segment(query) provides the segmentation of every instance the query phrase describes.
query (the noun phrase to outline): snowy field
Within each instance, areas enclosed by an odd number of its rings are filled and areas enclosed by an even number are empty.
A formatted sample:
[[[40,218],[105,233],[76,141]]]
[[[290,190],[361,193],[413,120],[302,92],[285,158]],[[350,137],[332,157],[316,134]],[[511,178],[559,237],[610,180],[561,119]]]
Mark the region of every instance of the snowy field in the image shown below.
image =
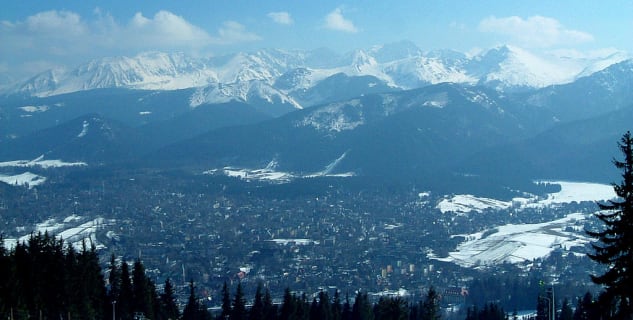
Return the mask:
[[[313,244],[317,245],[321,242],[315,240],[299,238],[289,239],[284,239],[280,238],[278,239],[266,240],[272,242],[279,245],[286,245],[290,244],[297,245],[309,245]]]
[[[616,196],[612,186],[604,184],[581,182],[555,181],[543,181],[547,183],[556,184],[561,186],[560,192],[550,194],[545,198],[535,196],[527,198],[515,198],[511,201],[502,201],[494,199],[477,197],[470,195],[456,195],[442,199],[436,206],[442,213],[446,213],[450,212],[460,214],[472,212],[481,212],[485,210],[495,209],[499,210],[513,207],[517,209],[526,208],[550,207],[560,204],[587,201],[597,201],[613,199]]]
[[[87,166],[86,162],[65,162],[61,160],[45,160],[43,155],[37,158],[32,160],[19,160],[3,162],[0,162],[0,167],[19,167],[23,168],[34,167],[39,167],[45,169],[63,167],[76,167]]]
[[[43,234],[47,232],[59,239],[63,239],[66,244],[71,243],[76,249],[81,250],[84,240],[88,248],[93,244],[99,249],[105,247],[97,241],[96,236],[97,230],[105,226],[113,223],[113,221],[107,221],[102,218],[98,218],[86,221],[82,216],[72,215],[60,221],[56,219],[49,219],[35,225],[33,229],[33,234],[41,233]],[[32,233],[30,233],[17,238],[8,238],[3,241],[6,248],[14,248],[17,243],[27,242]],[[19,228],[22,230],[27,228]]]
[[[33,160],[20,160],[0,162],[0,168],[31,168],[38,167],[43,169],[47,169],[65,167],[80,167],[87,166],[87,164],[83,162],[65,162],[61,160],[45,160],[43,155]],[[47,178],[27,171],[20,174],[9,175],[0,173],[0,182],[15,186],[28,186],[29,189],[42,184],[46,182]]]
[[[318,172],[305,175],[294,174],[277,170],[278,163],[274,160],[269,163],[265,168],[259,169],[238,168],[232,167],[226,167],[220,170],[216,169],[205,171],[204,174],[223,174],[227,176],[234,177],[248,181],[264,181],[276,183],[287,183],[294,179],[301,178],[330,177],[350,177],[355,175],[351,172],[343,173],[332,173],[336,167],[345,157],[347,153],[345,153],[331,163],[327,165],[323,171]]]
[[[558,248],[569,251],[574,251],[574,246],[580,251],[585,244],[589,243],[590,239],[582,235],[583,225],[586,215],[579,213],[572,213],[563,218],[549,222],[534,224],[508,224],[478,233],[462,235],[466,240],[459,245],[454,252],[450,252],[447,258],[435,258],[441,261],[452,262],[465,267],[493,265],[505,262],[512,263],[528,262],[534,259],[545,257]]]
[[[442,258],[432,257],[438,260],[455,263],[462,266],[469,267],[492,265],[505,262],[512,263],[528,262],[534,259],[548,256],[553,250],[560,249],[572,252],[576,251],[581,252],[583,247],[591,240],[582,233],[584,221],[588,215],[580,213],[572,213],[561,219],[543,223],[518,225],[510,224],[491,228],[478,233],[461,235],[457,235],[465,239],[454,251],[449,253],[448,257]],[[577,182],[551,181],[547,183],[558,184],[562,187],[560,192],[550,194],[546,197],[516,198],[508,202],[485,198],[480,198],[469,195],[458,195],[443,199],[435,207],[444,213],[465,214],[471,212],[481,212],[485,210],[498,210],[512,208],[519,210],[526,208],[537,208],[554,207],[560,204],[587,201],[602,201],[612,199],[616,196],[611,185]]]
[[[17,175],[6,175],[0,174],[0,182],[2,182],[14,186],[28,186],[29,189],[44,183],[46,180],[46,178],[29,172],[25,172]]]

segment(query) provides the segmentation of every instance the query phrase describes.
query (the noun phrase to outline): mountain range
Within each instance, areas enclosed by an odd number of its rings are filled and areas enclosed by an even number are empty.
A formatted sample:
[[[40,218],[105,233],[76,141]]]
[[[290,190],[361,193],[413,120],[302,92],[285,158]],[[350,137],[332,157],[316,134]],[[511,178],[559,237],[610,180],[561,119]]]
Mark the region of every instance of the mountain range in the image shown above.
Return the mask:
[[[309,51],[288,51],[272,49],[214,57],[197,58],[180,53],[145,52],[133,57],[111,57],[94,60],[74,68],[56,68],[37,75],[26,81],[12,86],[7,93],[18,93],[41,97],[94,89],[111,88],[121,88],[151,90],[174,90],[190,88],[201,88],[191,99],[191,105],[196,106],[206,102],[215,103],[233,99],[247,101],[253,96],[288,104],[298,108],[310,106],[322,102],[302,95],[304,91],[312,88],[327,78],[341,74],[351,77],[365,76],[374,77],[375,85],[382,85],[405,90],[443,82],[479,84],[502,89],[541,88],[549,85],[568,83],[630,57],[625,53],[616,51],[593,58],[556,55],[540,56],[514,46],[499,46],[475,55],[468,55],[454,51],[444,50],[424,52],[412,43],[403,41],[339,55],[325,49]]]
[[[339,55],[325,49],[310,51],[265,50],[208,58],[194,58],[182,54],[144,53],[137,56],[99,59],[70,70],[54,69],[13,86],[0,99],[0,161],[40,158],[87,162],[90,166],[119,165],[160,168],[181,168],[200,173],[252,172],[284,173],[283,177],[351,176],[411,182],[454,190],[457,184],[479,186],[493,182],[507,187],[517,180],[560,179],[612,181],[615,177],[609,160],[617,155],[616,140],[630,127],[633,116],[633,62],[621,51],[600,58],[542,57],[516,47],[500,46],[472,56],[452,51],[423,52],[410,42],[401,42]]]

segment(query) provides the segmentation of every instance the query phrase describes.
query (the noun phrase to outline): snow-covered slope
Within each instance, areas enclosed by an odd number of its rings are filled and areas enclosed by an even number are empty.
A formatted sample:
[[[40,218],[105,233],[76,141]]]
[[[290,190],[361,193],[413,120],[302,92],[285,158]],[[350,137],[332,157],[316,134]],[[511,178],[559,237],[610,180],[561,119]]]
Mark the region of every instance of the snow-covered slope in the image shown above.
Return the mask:
[[[208,67],[203,61],[194,59],[182,54],[144,53],[131,58],[127,57],[106,58],[92,61],[73,70],[59,69],[52,70],[36,76],[20,87],[19,92],[37,96],[49,96],[91,89],[124,87],[125,88],[171,90],[201,86],[211,82],[218,82],[218,76],[216,72]]]
[[[296,101],[284,93],[268,84],[264,81],[253,80],[249,81],[237,82],[225,85],[221,84],[212,84],[204,87],[198,88],[190,98],[190,106],[195,107],[207,103],[212,104],[219,103],[223,103],[231,101],[237,101],[249,103],[258,100],[263,100],[270,104],[286,104],[290,109],[294,108],[299,109],[303,108]]]
[[[255,83],[258,88],[268,87],[275,88],[282,101],[292,101],[293,94],[311,88],[330,76],[341,73],[351,77],[373,76],[393,88],[410,89],[443,82],[484,84],[500,90],[525,87],[538,88],[554,84],[568,83],[580,77],[589,75],[631,57],[626,53],[614,51],[590,57],[559,54],[538,55],[514,46],[500,46],[471,57],[454,51],[442,50],[425,53],[408,41],[373,47],[366,50],[356,50],[336,58],[328,51],[285,51],[276,49],[214,57],[196,58],[180,53],[171,54],[158,52],[142,53],[133,57],[119,57],[98,59],[72,69],[53,69],[37,75],[14,88],[12,92],[42,97],[98,88],[120,88],[162,90],[172,90],[188,88],[223,88],[219,99],[217,94],[196,95],[192,100],[193,105],[234,99],[245,101],[245,92],[255,93],[251,89]],[[260,99],[269,100],[271,90],[256,90],[264,95]],[[202,95],[209,99],[201,100]]]

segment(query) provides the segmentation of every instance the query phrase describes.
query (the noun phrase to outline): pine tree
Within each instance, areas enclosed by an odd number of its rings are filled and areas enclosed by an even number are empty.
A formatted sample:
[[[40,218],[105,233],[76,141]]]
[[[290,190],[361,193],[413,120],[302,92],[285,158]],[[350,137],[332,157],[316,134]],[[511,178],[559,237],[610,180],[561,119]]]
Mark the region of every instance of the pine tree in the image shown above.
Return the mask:
[[[309,309],[310,307],[307,299],[307,295],[303,292],[300,299],[295,298],[296,302],[296,306],[297,306],[295,315],[297,320],[305,319],[309,319]]]
[[[264,319],[267,320],[276,320],[277,318],[277,308],[273,303],[271,295],[269,289],[267,288],[264,295],[263,306],[264,304]]]
[[[179,318],[180,314],[176,300],[174,289],[172,284],[169,278],[165,280],[164,292],[160,296],[161,303],[163,307],[165,319],[175,320]]]
[[[120,271],[116,263],[116,260],[114,254],[112,254],[110,259],[109,272],[108,281],[109,279],[109,296],[114,300],[118,296],[120,289],[121,276]]]
[[[295,302],[295,298],[291,293],[289,288],[287,287],[284,292],[283,301],[281,308],[280,315],[279,319],[284,320],[288,320],[293,318],[296,312],[297,307]]]
[[[346,295],[345,301],[343,305],[342,312],[341,316],[342,320],[351,320],[352,318],[352,308],[350,304],[349,295],[347,292]]]
[[[188,298],[188,301],[183,311],[183,320],[197,320],[197,315],[199,308],[198,302],[195,293],[193,280],[190,280],[189,289],[190,287],[190,294]]]
[[[140,259],[136,259],[134,264],[132,273],[133,303],[133,311],[143,313],[147,319],[154,319],[153,308],[154,303],[153,298],[153,294],[155,294],[155,290],[152,290],[153,284],[148,278],[145,273],[145,269]]]
[[[10,306],[7,302],[9,301],[11,292],[11,266],[9,257],[4,246],[4,237],[0,234],[0,254],[0,277],[2,277],[0,280],[0,315],[4,318],[9,318]]]
[[[116,309],[116,302],[118,298],[120,292],[121,280],[121,273],[119,268],[116,263],[116,260],[114,254],[112,254],[110,259],[108,280],[109,284],[108,298],[110,305],[114,305]],[[112,308],[108,308],[108,313],[109,317],[107,318],[112,318]]]
[[[363,293],[359,291],[356,296],[354,304],[352,307],[352,314],[351,318],[354,320],[373,320],[374,316],[371,304],[366,293]]]
[[[376,320],[405,320],[409,319],[408,309],[409,309],[407,302],[403,299],[399,297],[393,298],[380,298],[379,302],[374,306],[374,315]]]
[[[223,285],[222,292],[222,304],[221,308],[222,310],[219,319],[229,319],[231,314],[231,303],[230,294],[226,280]]]
[[[615,167],[621,170],[622,181],[618,184],[613,184],[614,190],[620,200],[611,200],[605,204],[599,204],[601,211],[595,215],[604,225],[604,231],[587,231],[588,235],[594,237],[597,241],[591,244],[595,253],[587,255],[593,260],[608,267],[608,271],[600,275],[592,275],[593,282],[604,286],[606,295],[612,299],[616,306],[614,311],[618,317],[627,318],[633,316],[633,274],[630,270],[633,270],[633,138],[629,131],[622,136],[618,146],[624,157],[623,161],[613,160]],[[609,307],[608,303],[603,307]]]
[[[231,315],[231,320],[243,320],[247,319],[246,304],[243,291],[241,282],[238,282],[237,287],[232,306]]]
[[[133,299],[133,292],[131,280],[129,270],[129,266],[126,261],[122,261],[121,266],[121,282],[120,291],[116,306],[117,310],[117,317],[121,319],[131,319],[133,314],[133,307],[132,303]]]
[[[319,319],[326,320],[331,320],[332,316],[331,307],[328,294],[324,291],[320,291],[318,295],[318,311]]]
[[[570,304],[568,299],[566,297],[563,301],[561,308],[561,311],[559,316],[559,320],[573,320],[573,311]]]
[[[95,319],[102,319],[105,313],[104,310],[105,304],[102,302],[106,301],[106,292],[104,284],[104,280],[100,265],[99,258],[95,246],[92,242],[89,249],[84,243],[82,251],[78,257],[79,264],[78,268],[83,271],[81,280],[84,287],[81,292],[86,292],[86,298],[89,304],[87,310],[88,314],[84,314],[84,318]]]
[[[319,320],[321,319],[319,313],[319,305],[316,298],[317,297],[313,298],[312,302],[310,306],[309,315],[309,319],[312,320]]]
[[[334,299],[332,303],[331,309],[332,319],[335,320],[341,320],[342,314],[342,308],[339,289],[337,289],[334,294]]]
[[[431,286],[428,291],[426,296],[420,307],[420,319],[425,320],[434,320],[441,319],[441,312],[439,302],[440,297],[433,286]]]
[[[252,320],[263,320],[264,318],[264,305],[262,289],[262,284],[260,281],[257,286],[253,304],[249,313],[249,319]]]

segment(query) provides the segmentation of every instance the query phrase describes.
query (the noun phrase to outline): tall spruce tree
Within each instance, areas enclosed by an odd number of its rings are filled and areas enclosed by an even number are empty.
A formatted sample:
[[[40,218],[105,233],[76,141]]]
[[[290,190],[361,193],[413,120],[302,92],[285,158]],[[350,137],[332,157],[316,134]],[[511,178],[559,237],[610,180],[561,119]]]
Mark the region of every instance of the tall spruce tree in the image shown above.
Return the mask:
[[[11,279],[10,281],[11,269],[10,260],[5,248],[4,245],[0,245],[0,277],[3,277],[0,281],[0,315],[4,318],[9,318],[10,310],[9,304],[5,303],[8,301],[11,294]],[[2,235],[0,233],[0,244],[4,244],[4,240]]]
[[[114,318],[116,315],[116,303],[119,296],[121,283],[121,272],[119,268],[116,263],[116,259],[114,254],[111,254],[109,266],[109,270],[108,281],[109,285],[108,296],[108,302],[113,308],[107,308],[107,314],[108,318]]]
[[[440,303],[440,297],[437,292],[432,285],[429,289],[425,298],[422,302],[420,306],[420,319],[425,320],[436,320],[441,319],[442,315],[441,316]]]
[[[160,296],[161,303],[164,309],[164,315],[166,319],[177,320],[180,316],[180,312],[176,300],[174,289],[172,283],[168,277],[165,282],[164,291]]]
[[[156,292],[150,287],[150,282],[145,273],[145,269],[140,259],[136,259],[133,268],[132,275],[133,301],[133,310],[136,314],[138,312],[144,314],[146,318],[152,319],[154,318],[153,309],[153,298],[152,294]]]
[[[342,314],[342,307],[339,290],[337,289],[334,294],[334,299],[332,303],[331,309],[332,319],[335,320],[341,320]]]
[[[236,320],[246,320],[247,318],[246,303],[241,282],[238,282],[236,291],[233,302],[231,313],[231,319]]]
[[[219,317],[219,319],[229,319],[231,315],[231,301],[230,294],[226,280],[223,285],[222,292],[222,300],[221,313]]]
[[[367,293],[363,293],[359,291],[356,296],[355,301],[352,307],[352,311],[351,318],[353,320],[373,320],[374,316],[371,303],[370,302]]]
[[[257,286],[253,304],[249,313],[249,319],[252,320],[260,320],[264,319],[264,306],[262,288],[262,284],[260,281]]]
[[[271,291],[267,288],[264,295],[263,306],[264,304],[264,319],[267,320],[276,320],[277,318],[277,308],[273,303],[272,298],[270,292]]]
[[[611,200],[606,203],[599,204],[601,211],[595,215],[604,225],[604,229],[600,231],[587,231],[588,234],[597,240],[592,245],[594,252],[587,255],[593,260],[608,267],[607,271],[600,275],[592,275],[593,282],[604,286],[606,297],[610,298],[615,305],[614,312],[618,318],[628,319],[633,316],[633,274],[633,226],[633,138],[630,132],[626,132],[617,145],[625,158],[621,161],[614,158],[613,162],[615,167],[621,170],[622,181],[618,184],[613,184],[614,190],[619,199]],[[604,307],[609,307],[612,303],[607,303]]]
[[[345,301],[342,308],[341,319],[344,320],[351,320],[352,318],[352,309],[349,298],[349,293],[346,293]]]
[[[124,261],[122,261],[121,266],[121,282],[119,296],[117,300],[116,306],[117,312],[117,318],[124,319],[131,319],[133,314],[133,307],[132,303],[133,299],[133,292],[129,269],[129,265]]]
[[[287,286],[284,291],[283,302],[281,306],[280,314],[279,318],[282,320],[290,320],[295,315],[297,306],[296,305],[295,298],[291,293],[290,289]]]
[[[331,320],[332,318],[332,312],[328,294],[324,291],[320,291],[318,295],[318,311],[319,319],[326,320]]]
[[[88,250],[88,245],[84,243],[81,252],[78,256],[78,267],[82,272],[82,276],[81,283],[83,284],[82,291],[86,293],[86,297],[88,305],[86,313],[84,313],[84,318],[97,319],[101,319],[104,315],[104,301],[106,301],[106,292],[104,284],[104,279],[102,274],[96,247],[93,243],[90,244],[90,248]]]
[[[193,280],[190,280],[189,289],[190,287],[190,293],[187,304],[186,305],[183,311],[183,315],[182,319],[185,320],[193,320],[197,319],[197,315],[199,307],[196,295],[195,294],[195,288]]]
[[[573,310],[569,302],[568,298],[564,298],[561,308],[561,311],[559,316],[559,320],[573,320]]]

